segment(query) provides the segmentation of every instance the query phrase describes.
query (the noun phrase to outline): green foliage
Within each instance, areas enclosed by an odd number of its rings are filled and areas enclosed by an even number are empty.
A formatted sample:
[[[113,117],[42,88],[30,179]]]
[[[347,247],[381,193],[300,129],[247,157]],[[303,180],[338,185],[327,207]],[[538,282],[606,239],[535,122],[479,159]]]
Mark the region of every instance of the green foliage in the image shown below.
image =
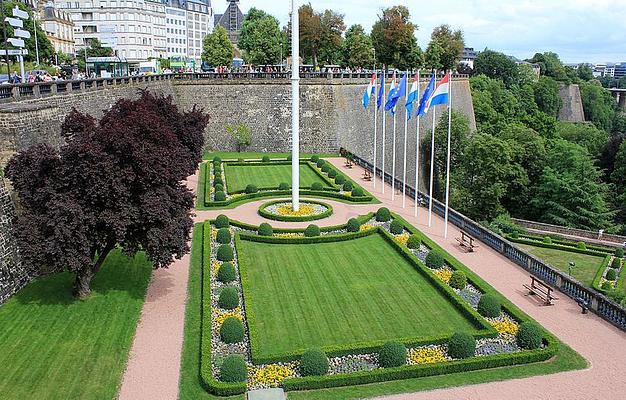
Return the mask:
[[[343,190],[347,192],[351,192],[353,190],[353,186],[352,182],[348,181],[346,181],[343,185]]]
[[[216,238],[217,242],[221,244],[229,244],[231,241],[231,234],[229,229],[227,228],[220,228],[217,233]]]
[[[615,281],[617,277],[617,269],[610,268],[606,273],[606,277],[605,275],[606,280],[611,281]]]
[[[404,70],[421,66],[421,51],[418,46],[414,33],[417,28],[412,22],[408,8],[404,6],[394,6],[383,10],[378,19],[372,27],[371,38],[375,51],[377,60],[382,64]]]
[[[455,359],[462,359],[472,357],[475,355],[476,345],[476,339],[468,333],[464,332],[456,332],[450,339],[448,343],[448,355]]]
[[[230,226],[230,222],[228,217],[225,214],[221,214],[216,217],[215,222],[215,227],[219,229],[222,228],[227,228]]]
[[[247,382],[247,367],[244,359],[242,355],[236,354],[232,354],[227,356],[223,359],[222,364],[220,368],[220,380],[223,382],[227,382],[231,383],[236,382]]]
[[[220,292],[218,300],[218,305],[223,309],[231,310],[235,308],[239,305],[239,299],[238,292],[237,288],[233,287],[224,287]]]
[[[609,281],[605,281],[601,286],[601,289],[605,291],[608,291],[613,289],[613,285]]]
[[[351,193],[353,197],[360,197],[365,195],[364,190],[360,187],[354,187],[356,188],[352,189]],[[344,190],[346,190],[346,184],[344,184]]]
[[[345,183],[346,182],[346,178],[342,175],[337,175],[334,180],[337,185],[341,185]]]
[[[539,64],[541,70],[541,74],[547,76],[554,78],[558,81],[567,83],[571,83],[566,71],[559,57],[556,53],[552,52],[545,52],[543,53],[536,53],[533,58],[528,61],[530,62]]]
[[[374,48],[371,39],[365,32],[362,26],[358,24],[351,26],[346,32],[342,47],[343,63],[351,68],[356,68],[361,67],[366,68],[374,65]]]
[[[395,219],[391,222],[390,227],[390,232],[397,235],[402,234],[404,231],[404,225],[400,220],[396,219]]]
[[[500,80],[508,87],[515,83],[517,83],[519,74],[518,67],[514,61],[504,54],[490,50],[486,50],[479,53],[474,61],[474,73],[477,75],[484,75],[490,78]]]
[[[558,136],[570,142],[575,143],[587,149],[588,153],[593,156],[598,156],[609,141],[609,135],[606,131],[598,129],[592,123],[571,123],[561,122],[557,124],[557,130],[556,132]]]
[[[217,185],[223,185],[223,181],[221,176],[216,175],[213,181],[214,186]]]
[[[334,179],[337,175],[337,171],[333,169],[332,169],[328,171],[328,177],[332,179]]]
[[[452,287],[460,290],[464,289],[467,284],[467,278],[464,272],[459,270],[455,270],[450,279],[449,284]]]
[[[316,164],[317,167],[319,168],[323,168],[323,167],[326,163],[326,161],[322,159],[319,159]]]
[[[225,192],[221,191],[216,191],[215,194],[215,198],[214,196],[215,201],[224,201],[226,200],[226,196]]]
[[[221,164],[222,161],[221,157],[217,156],[214,156],[212,160],[212,161],[214,165]]]
[[[300,47],[303,58],[317,67],[320,62],[324,64],[336,64],[341,62],[341,54],[342,36],[345,26],[343,19],[343,15],[328,9],[323,12],[315,12],[310,3],[300,7],[299,11],[300,25]]]
[[[597,127],[608,132],[612,131],[612,126],[615,114],[616,102],[608,90],[604,89],[598,81],[593,80],[588,82],[582,82],[579,84],[581,97],[585,116],[585,120],[590,121]]]
[[[210,66],[230,66],[234,57],[234,48],[228,36],[226,29],[220,25],[217,25],[213,31],[204,37],[203,42],[202,60],[207,62]]]
[[[347,223],[347,227],[346,228],[348,232],[358,232],[360,229],[361,224],[360,223],[356,218],[350,218]]]
[[[322,172],[327,173],[331,170],[331,167],[326,163],[324,164],[323,164],[321,168]]]
[[[432,269],[438,269],[444,266],[444,259],[443,254],[438,250],[434,249],[429,251],[425,259],[425,262],[426,266]]]
[[[377,210],[376,215],[376,221],[381,222],[386,222],[390,220],[391,220],[391,214],[388,208],[384,207],[382,207]]]
[[[262,158],[262,162],[265,163],[269,163],[271,160],[269,155],[264,155]]]
[[[552,238],[548,236],[544,236],[542,240],[544,242],[542,243],[548,244],[552,244]]]
[[[311,162],[313,163],[317,163],[319,161],[320,157],[317,155],[313,155],[310,159]]]
[[[576,247],[579,249],[586,249],[587,247],[585,242],[579,241],[578,243],[577,241]]]
[[[232,263],[230,262],[226,262],[221,265],[218,271],[217,277],[218,281],[223,282],[221,283],[226,283],[234,281],[236,278],[236,271]]]
[[[219,261],[228,262],[233,261],[234,257],[233,251],[230,245],[226,244],[223,244],[219,246],[217,251],[216,256]]]
[[[112,56],[113,52],[112,48],[108,47],[103,47],[102,43],[97,38],[93,38],[89,40],[89,47],[86,49],[87,53],[87,57],[105,57]],[[79,69],[84,72],[85,68],[85,48],[76,51],[76,59],[78,62]]]
[[[258,234],[261,236],[272,236],[273,234],[273,229],[271,225],[267,223],[263,223],[259,225],[258,230]]]
[[[248,184],[245,189],[245,193],[248,194],[257,193],[258,191],[258,189],[256,185],[252,184]]]
[[[288,190],[290,187],[289,183],[283,182],[282,181],[279,185],[278,189],[281,190]]]
[[[300,360],[300,373],[304,376],[318,376],[325,375],[328,371],[329,367],[329,363],[328,358],[324,351],[318,348],[311,348],[305,352],[302,356]]]
[[[424,63],[426,68],[433,70],[439,70],[443,68],[442,60],[443,49],[440,43],[435,41],[431,41],[428,46],[425,52],[424,57]]]
[[[223,192],[224,190],[223,184],[215,184],[214,187],[216,192]]]
[[[496,295],[490,294],[484,294],[480,299],[477,309],[478,312],[485,317],[489,317],[494,318],[500,316],[502,307],[500,299]]]
[[[542,344],[542,335],[541,330],[536,324],[529,322],[524,322],[520,324],[519,329],[517,335],[517,343],[521,348],[530,350],[539,348]]]
[[[398,367],[406,364],[407,350],[405,346],[401,343],[397,342],[388,342],[383,345],[378,354],[379,365],[384,368],[389,368]]]
[[[535,101],[539,109],[549,115],[555,117],[557,117],[560,110],[563,104],[559,94],[560,87],[557,81],[549,77],[541,76],[538,81],[534,84],[534,88]]]
[[[312,224],[308,226],[307,227],[304,232],[305,237],[311,237],[320,236],[320,228],[316,225]]]
[[[624,256],[624,249],[620,248],[617,248],[614,253],[615,257],[619,258],[623,258]]]
[[[323,190],[323,186],[321,182],[315,182],[311,185],[311,189],[316,191]]]
[[[278,20],[274,17],[267,14],[263,11],[253,7],[248,12],[244,20],[242,25],[238,43],[238,47],[243,51],[243,58],[248,63],[256,65],[272,65],[280,62],[281,46],[282,37]],[[284,51],[283,56],[288,55]]]
[[[227,317],[220,328],[220,338],[223,342],[228,344],[237,343],[243,341],[244,337],[244,327],[242,322],[238,319],[234,317]]]
[[[464,43],[463,32],[460,30],[453,31],[449,25],[442,25],[435,27],[431,35],[431,43],[437,43],[439,48],[438,62],[443,70],[447,71],[455,69],[462,55],[463,50],[465,46]],[[431,48],[430,43],[428,48]]]
[[[407,242],[407,247],[410,249],[419,249],[421,246],[421,241],[420,237],[416,234],[411,234],[408,239]]]
[[[251,130],[249,126],[243,123],[235,125],[226,125],[225,129],[229,135],[236,141],[237,145],[237,151],[241,153],[242,149],[250,145],[252,139]]]

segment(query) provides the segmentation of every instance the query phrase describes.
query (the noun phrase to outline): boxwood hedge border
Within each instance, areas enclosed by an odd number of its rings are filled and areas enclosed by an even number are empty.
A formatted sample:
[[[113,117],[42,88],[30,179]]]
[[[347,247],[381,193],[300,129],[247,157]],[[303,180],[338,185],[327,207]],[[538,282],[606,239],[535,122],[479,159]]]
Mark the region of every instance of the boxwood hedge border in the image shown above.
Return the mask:
[[[327,208],[325,212],[316,215],[302,216],[285,216],[281,215],[273,214],[265,210],[268,207],[279,203],[283,203],[290,200],[280,199],[282,200],[274,200],[263,204],[258,208],[258,213],[261,217],[272,220],[286,222],[300,222],[313,221],[323,219],[328,217],[333,214],[333,209],[331,205],[320,201],[314,200],[301,200],[302,203],[309,203],[321,205]]]

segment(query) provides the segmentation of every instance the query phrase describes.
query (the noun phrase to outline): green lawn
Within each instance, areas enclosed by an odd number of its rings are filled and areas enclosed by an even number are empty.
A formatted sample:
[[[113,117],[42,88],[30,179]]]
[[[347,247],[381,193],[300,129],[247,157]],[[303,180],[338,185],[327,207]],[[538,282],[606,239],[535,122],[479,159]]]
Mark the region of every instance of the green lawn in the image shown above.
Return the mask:
[[[270,244],[241,240],[238,249],[239,262],[248,278],[244,291],[247,310],[256,317],[248,322],[254,324],[258,348],[253,350],[253,357],[275,356],[292,351],[300,351],[310,347],[319,347],[345,344],[350,345],[369,341],[442,336],[458,331],[476,332],[477,328],[464,316],[378,233],[367,237],[339,242],[312,244]]]
[[[239,192],[244,190],[248,184],[254,184],[260,189],[277,189],[280,183],[285,182],[291,185],[292,174],[291,173],[291,165],[285,164],[274,164],[238,165],[230,165],[226,164],[224,168],[227,190],[230,193]],[[320,182],[325,187],[331,187],[309,164],[300,164],[300,188],[308,188],[315,182]]]
[[[113,251],[92,284],[93,294],[86,301],[75,301],[71,295],[73,276],[66,272],[41,278],[31,283],[0,308],[0,399],[112,399],[116,397],[144,299],[151,272],[151,265],[141,253],[132,259],[123,256],[120,251]]]
[[[556,268],[568,274],[568,266],[571,261],[575,262],[575,266],[572,270],[572,276],[581,282],[591,287],[596,274],[604,259],[603,257],[582,254],[561,250],[539,247],[523,244],[515,244],[522,249],[527,251]]]

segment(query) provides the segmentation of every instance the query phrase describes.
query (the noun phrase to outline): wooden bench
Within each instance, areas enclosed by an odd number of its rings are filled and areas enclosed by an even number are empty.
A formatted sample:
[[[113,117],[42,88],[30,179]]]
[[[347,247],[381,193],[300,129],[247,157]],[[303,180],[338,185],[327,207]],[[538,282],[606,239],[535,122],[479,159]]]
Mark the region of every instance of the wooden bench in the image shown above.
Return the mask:
[[[531,285],[526,284],[522,285],[529,291],[528,295],[535,295],[542,300],[545,305],[553,305],[553,300],[558,300],[558,297],[553,295],[554,289],[539,279],[531,275]]]
[[[368,181],[372,181],[372,174],[369,170],[365,169],[363,175],[363,180]]]
[[[468,252],[474,252],[475,249],[479,247],[478,245],[474,244],[475,239],[463,231],[461,231],[461,237],[459,237],[455,238],[461,247],[467,249]]]

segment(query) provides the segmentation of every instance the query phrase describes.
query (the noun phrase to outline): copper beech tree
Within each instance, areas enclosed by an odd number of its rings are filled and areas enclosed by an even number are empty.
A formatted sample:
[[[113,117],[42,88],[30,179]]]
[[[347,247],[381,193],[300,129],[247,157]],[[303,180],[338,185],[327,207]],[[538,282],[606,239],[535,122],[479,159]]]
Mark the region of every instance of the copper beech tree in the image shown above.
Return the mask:
[[[16,154],[8,163],[5,171],[19,195],[22,212],[17,221],[17,233],[23,259],[31,265],[51,271],[69,271],[75,274],[74,295],[79,298],[89,297],[91,282],[111,250],[119,246],[129,256],[140,250],[145,251],[155,268],[164,267],[187,252],[192,220],[193,195],[182,181],[194,172],[201,159],[204,140],[203,132],[208,122],[208,115],[195,108],[187,112],[180,112],[169,97],[156,96],[143,90],[137,100],[121,99],[98,120],[72,109],[61,127],[65,142],[58,150],[46,144],[36,144]]]

